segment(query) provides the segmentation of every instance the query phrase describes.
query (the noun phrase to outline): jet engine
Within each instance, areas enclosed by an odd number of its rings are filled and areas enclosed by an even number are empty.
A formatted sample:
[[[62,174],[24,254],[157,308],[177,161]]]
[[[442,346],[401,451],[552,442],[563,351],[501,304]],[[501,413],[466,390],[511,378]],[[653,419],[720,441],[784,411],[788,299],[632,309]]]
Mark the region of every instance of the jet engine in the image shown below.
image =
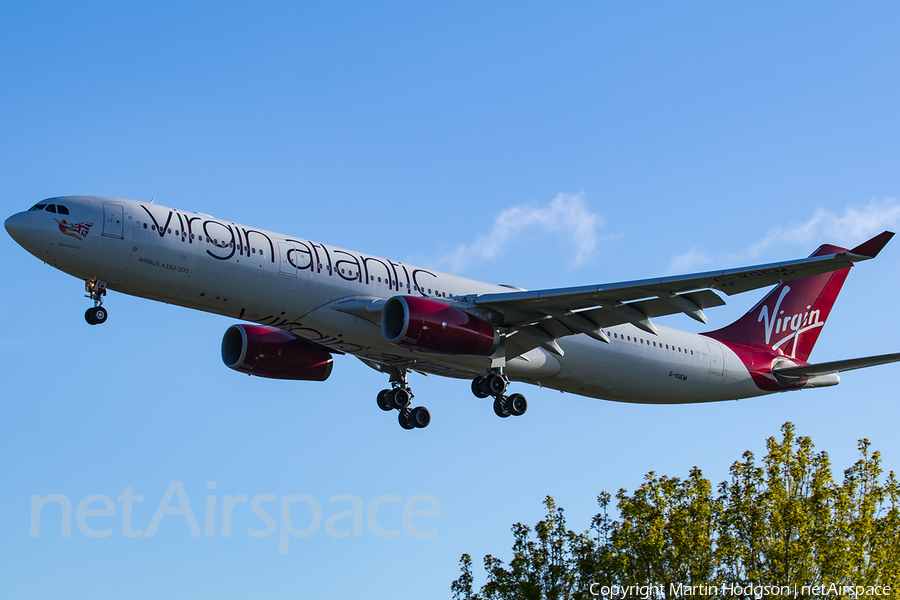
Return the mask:
[[[384,306],[381,319],[383,338],[397,346],[435,353],[454,355],[466,355],[489,356],[496,350],[499,344],[499,333],[493,325],[458,308],[436,300],[413,296],[396,296],[389,299]]]
[[[224,335],[221,348],[223,362],[231,369],[247,374],[276,379],[317,381],[324,381],[329,377],[333,365],[331,353],[278,329],[264,326],[240,324],[230,326]]]

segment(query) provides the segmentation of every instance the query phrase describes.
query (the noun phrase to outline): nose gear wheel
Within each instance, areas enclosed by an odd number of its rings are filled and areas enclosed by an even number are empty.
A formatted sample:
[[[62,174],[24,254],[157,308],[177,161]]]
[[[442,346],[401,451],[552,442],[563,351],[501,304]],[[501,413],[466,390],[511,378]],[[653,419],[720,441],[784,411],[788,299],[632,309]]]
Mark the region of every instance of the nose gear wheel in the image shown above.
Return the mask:
[[[107,291],[106,283],[102,280],[94,279],[85,281],[85,290],[87,293],[85,297],[90,298],[94,303],[94,307],[88,309],[85,313],[85,319],[88,324],[93,325],[102,324],[107,320],[108,314],[107,310],[102,307],[102,300]]]

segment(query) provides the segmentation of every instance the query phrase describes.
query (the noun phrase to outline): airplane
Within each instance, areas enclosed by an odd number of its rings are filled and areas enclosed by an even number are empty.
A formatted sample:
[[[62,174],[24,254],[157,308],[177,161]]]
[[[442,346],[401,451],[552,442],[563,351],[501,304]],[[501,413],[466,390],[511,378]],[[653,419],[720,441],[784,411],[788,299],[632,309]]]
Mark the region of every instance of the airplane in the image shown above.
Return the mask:
[[[432,417],[425,406],[412,407],[408,374],[416,372],[471,380],[471,391],[479,398],[493,398],[493,410],[500,418],[525,414],[528,402],[522,393],[507,394],[510,382],[521,382],[598,399],[649,404],[692,403],[740,399],[784,391],[837,385],[840,372],[898,361],[900,353],[813,364],[807,361],[852,265],[875,257],[895,234],[886,231],[851,249],[824,244],[807,258],[741,268],[625,282],[531,291],[507,285],[495,285],[296,237],[292,237],[154,203],[99,196],[66,196],[46,199],[4,221],[7,232],[19,245],[42,261],[85,282],[86,297],[93,301],[84,318],[92,326],[108,320],[103,301],[108,290],[222,315],[242,322],[227,328],[220,348],[224,364],[233,370],[259,377],[324,382],[331,374],[334,355],[350,354],[389,378],[390,387],[378,392],[375,403],[385,412],[396,411],[401,428],[426,428]],[[719,294],[728,296],[774,285],[773,289],[745,315],[723,328],[696,334],[656,324],[651,319],[681,313],[706,325],[704,310],[726,304]]]

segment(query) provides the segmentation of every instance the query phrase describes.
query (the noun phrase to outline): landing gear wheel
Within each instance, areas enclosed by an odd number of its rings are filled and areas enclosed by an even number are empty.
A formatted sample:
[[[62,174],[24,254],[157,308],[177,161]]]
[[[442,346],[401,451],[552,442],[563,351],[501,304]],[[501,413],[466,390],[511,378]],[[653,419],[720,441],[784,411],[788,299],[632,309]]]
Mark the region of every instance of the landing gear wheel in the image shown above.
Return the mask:
[[[520,416],[526,412],[527,408],[527,399],[521,394],[516,393],[511,395],[507,398],[506,405],[510,414],[514,416]]]
[[[400,425],[403,429],[410,430],[415,428],[415,425],[411,423],[411,411],[407,410],[401,410],[399,414],[398,420]]]
[[[485,382],[485,376],[479,376],[472,380],[472,391],[475,396],[479,398],[486,398],[491,395],[485,390],[484,380]]]
[[[493,408],[496,415],[502,418],[510,417],[511,413],[507,407],[507,400],[508,400],[506,396],[499,396],[494,399]]]
[[[490,373],[484,378],[482,386],[484,391],[488,395],[497,397],[503,395],[507,388],[507,383],[503,376],[497,373]]]
[[[430,413],[426,407],[421,406],[412,409],[408,418],[409,423],[418,428],[423,428],[429,425],[431,420]]]
[[[390,391],[387,396],[388,401],[392,407],[403,411],[410,405],[411,399],[411,395],[408,389],[402,387],[398,387]]]
[[[104,323],[107,319],[108,313],[103,307],[95,307],[93,308],[89,308],[85,313],[85,319],[88,324],[93,325]]]
[[[103,298],[106,294],[106,282],[94,279],[85,281],[85,290],[87,293],[86,297],[90,298],[94,303],[94,307],[87,310],[85,314],[85,318],[86,322],[92,325],[100,324],[106,321],[108,314],[106,310],[102,307],[102,302]]]
[[[389,411],[393,410],[393,406],[390,403],[388,397],[391,391],[386,389],[380,391],[377,396],[377,404],[380,409],[384,411]]]

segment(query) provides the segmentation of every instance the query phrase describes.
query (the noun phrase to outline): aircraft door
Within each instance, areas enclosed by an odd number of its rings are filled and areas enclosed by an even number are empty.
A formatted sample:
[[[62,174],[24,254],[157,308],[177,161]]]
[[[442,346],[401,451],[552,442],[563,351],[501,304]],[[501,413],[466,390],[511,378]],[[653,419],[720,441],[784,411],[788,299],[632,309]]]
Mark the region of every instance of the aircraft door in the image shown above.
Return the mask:
[[[709,350],[710,362],[709,373],[720,376],[724,376],[724,361],[722,349],[718,344],[711,342],[707,342]]]
[[[279,251],[279,273],[286,276],[297,277],[297,268],[295,263],[292,261],[297,259],[291,255],[295,252],[295,247],[289,242],[279,240],[277,243]]]
[[[103,210],[104,218],[102,236],[121,239],[124,239],[124,213],[123,206],[119,204],[107,203],[103,202]]]

